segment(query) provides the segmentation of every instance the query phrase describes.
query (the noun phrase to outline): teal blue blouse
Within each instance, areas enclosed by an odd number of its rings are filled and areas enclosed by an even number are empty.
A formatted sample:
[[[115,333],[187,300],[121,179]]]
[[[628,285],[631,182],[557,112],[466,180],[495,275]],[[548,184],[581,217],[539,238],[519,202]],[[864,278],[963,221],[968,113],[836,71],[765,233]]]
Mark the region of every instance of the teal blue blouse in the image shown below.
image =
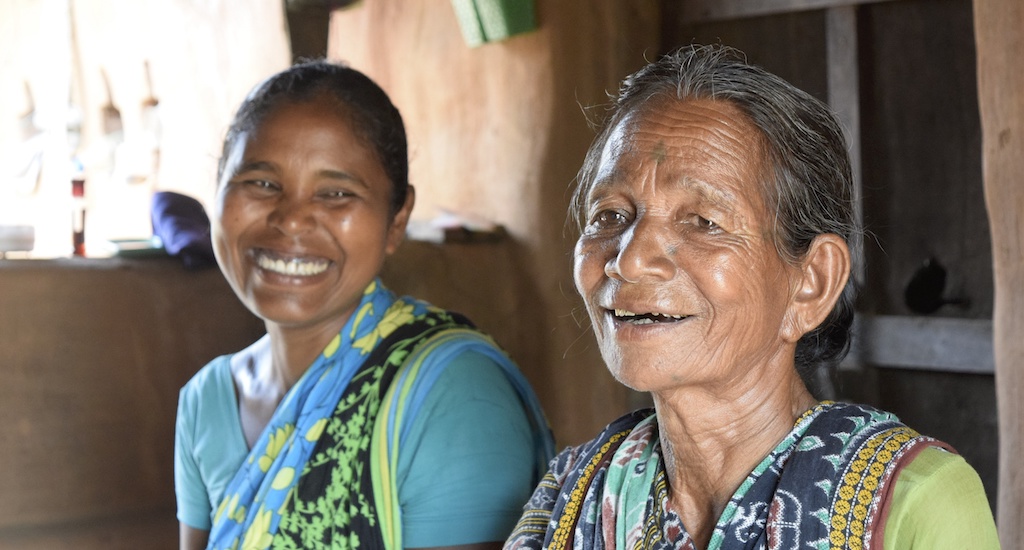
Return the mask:
[[[449,365],[427,397],[420,414],[413,422],[410,440],[403,446],[398,465],[398,493],[402,513],[403,541],[407,547],[445,546],[504,540],[511,531],[533,489],[533,444],[529,421],[515,391],[497,364],[481,354],[467,351]],[[205,366],[182,388],[179,398],[174,461],[178,520],[196,529],[208,530],[223,492],[249,451],[242,432],[234,384],[230,369],[230,356],[219,357]]]

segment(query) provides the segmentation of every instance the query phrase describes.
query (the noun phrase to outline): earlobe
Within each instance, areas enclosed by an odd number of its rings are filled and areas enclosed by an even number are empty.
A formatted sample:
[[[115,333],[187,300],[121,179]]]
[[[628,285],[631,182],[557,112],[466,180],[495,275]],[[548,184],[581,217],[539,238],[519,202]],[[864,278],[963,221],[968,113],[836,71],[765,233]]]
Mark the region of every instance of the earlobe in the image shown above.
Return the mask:
[[[832,310],[846,285],[850,274],[851,264],[850,252],[845,240],[834,234],[824,234],[816,237],[808,249],[800,264],[801,276],[790,305],[790,313],[785,333],[786,339],[794,342],[820,325]]]
[[[389,227],[385,252],[388,255],[392,254],[398,247],[404,239],[408,223],[415,204],[415,188],[410,184],[407,189],[406,199],[404,204],[394,216]]]

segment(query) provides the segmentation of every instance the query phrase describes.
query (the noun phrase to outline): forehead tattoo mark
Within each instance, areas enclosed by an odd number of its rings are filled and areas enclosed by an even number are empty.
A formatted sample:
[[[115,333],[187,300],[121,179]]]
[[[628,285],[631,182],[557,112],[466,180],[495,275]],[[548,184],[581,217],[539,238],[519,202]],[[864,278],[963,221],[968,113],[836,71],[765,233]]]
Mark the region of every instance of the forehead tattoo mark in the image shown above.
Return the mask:
[[[665,161],[668,155],[667,148],[663,140],[660,140],[654,149],[651,155],[653,161],[658,165]]]

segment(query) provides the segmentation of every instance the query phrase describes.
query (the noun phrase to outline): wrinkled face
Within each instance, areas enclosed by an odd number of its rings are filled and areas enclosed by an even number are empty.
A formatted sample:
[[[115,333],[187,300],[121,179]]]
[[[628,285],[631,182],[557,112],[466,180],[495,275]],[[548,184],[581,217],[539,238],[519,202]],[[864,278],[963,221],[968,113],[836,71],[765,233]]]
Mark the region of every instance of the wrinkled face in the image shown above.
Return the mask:
[[[374,152],[352,131],[350,120],[339,113],[336,105],[322,98],[277,106],[253,131],[240,137],[229,153],[218,192],[213,219],[213,240],[218,263],[234,290],[249,309],[268,322],[287,327],[317,327],[327,332],[340,330],[358,304],[365,288],[380,271],[384,260],[401,242],[412,201],[394,217],[388,215],[392,185]]]
[[[575,249],[574,274],[577,288],[585,301],[603,357],[616,379],[641,392],[700,385],[731,384],[744,377],[760,376],[759,366],[787,355],[792,366],[793,336],[782,333],[799,272],[779,258],[771,237],[772,223],[762,193],[765,172],[758,130],[732,104],[710,100],[680,102],[660,99],[625,118],[614,130],[604,148],[593,187],[585,199],[585,227]]]

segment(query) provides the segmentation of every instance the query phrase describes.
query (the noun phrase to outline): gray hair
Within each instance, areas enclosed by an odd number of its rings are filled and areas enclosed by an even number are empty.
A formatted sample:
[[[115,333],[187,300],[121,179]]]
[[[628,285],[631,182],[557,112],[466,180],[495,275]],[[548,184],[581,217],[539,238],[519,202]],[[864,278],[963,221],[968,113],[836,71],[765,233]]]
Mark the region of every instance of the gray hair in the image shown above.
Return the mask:
[[[850,243],[858,230],[854,213],[851,165],[842,131],[832,111],[822,102],[766,70],[748,63],[740,51],[721,45],[690,45],[678,49],[647,65],[624,80],[611,112],[587,153],[578,175],[570,215],[580,229],[584,222],[585,201],[594,182],[604,146],[616,125],[653,99],[666,97],[681,101],[704,99],[726,101],[740,109],[761,132],[767,163],[772,172],[765,184],[765,197],[768,208],[775,213],[773,237],[780,257],[793,264],[804,256],[815,237],[822,234],[836,234]],[[796,349],[796,367],[806,379],[819,368],[835,368],[849,350],[854,313],[855,285],[851,276],[836,304],[824,322],[801,338]]]

